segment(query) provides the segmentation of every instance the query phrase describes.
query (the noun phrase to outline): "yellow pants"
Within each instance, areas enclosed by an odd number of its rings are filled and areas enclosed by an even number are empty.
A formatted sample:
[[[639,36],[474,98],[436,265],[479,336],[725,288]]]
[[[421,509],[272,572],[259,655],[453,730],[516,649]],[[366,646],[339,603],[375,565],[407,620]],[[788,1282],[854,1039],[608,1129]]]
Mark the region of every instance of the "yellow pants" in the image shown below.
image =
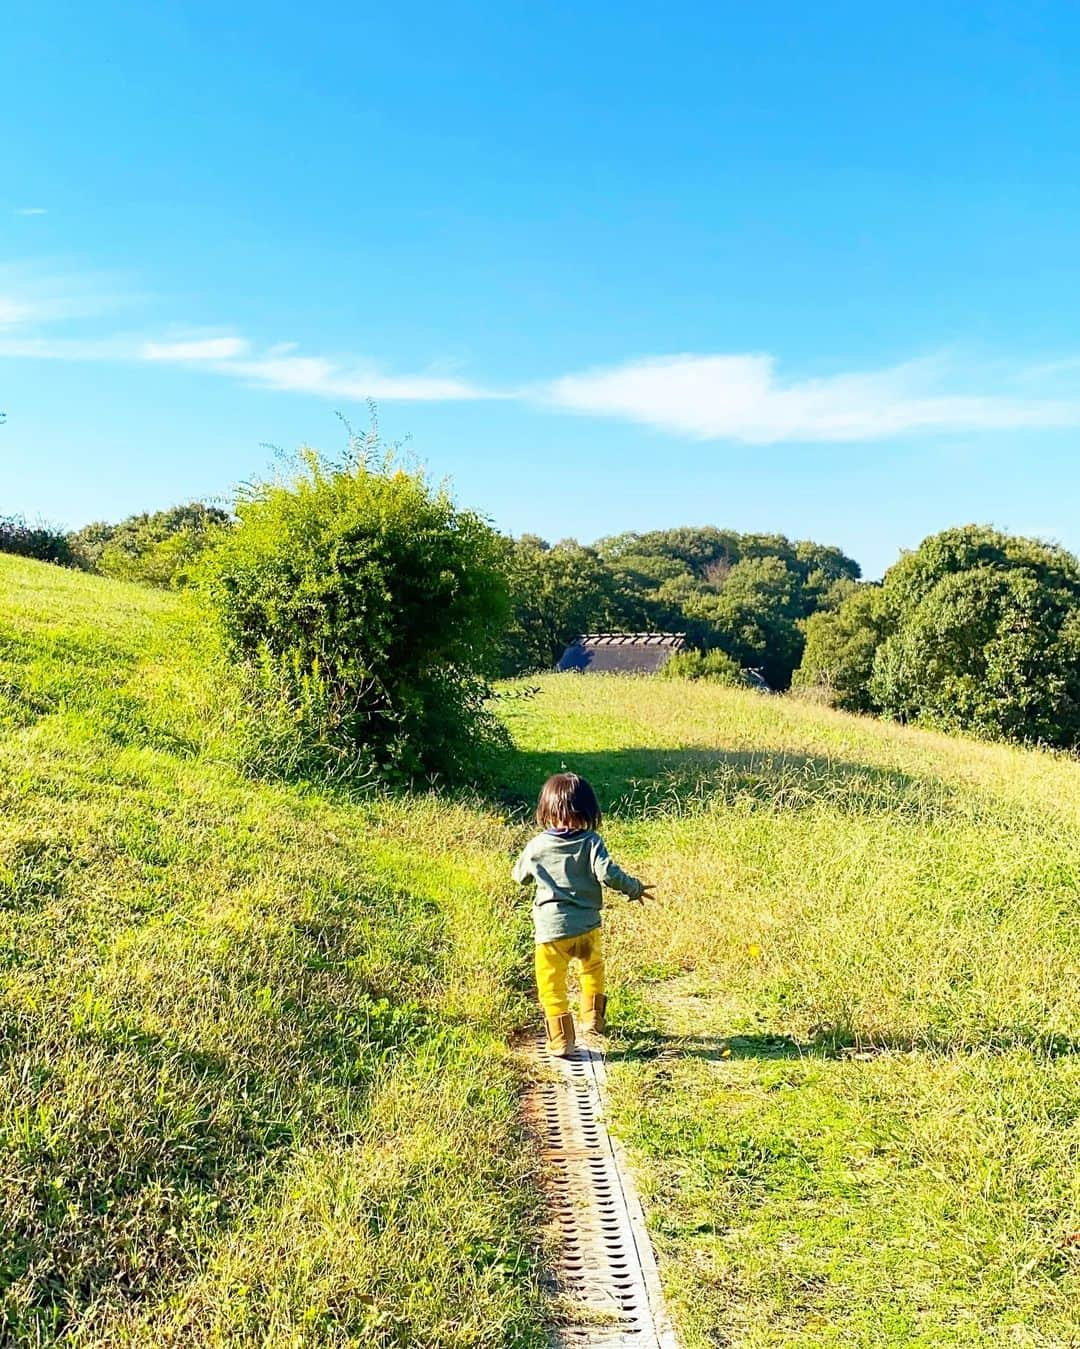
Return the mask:
[[[579,961],[579,978],[583,998],[604,993],[604,965],[600,927],[579,936],[563,938],[535,946],[535,970],[539,998],[545,1016],[553,1018],[568,1012],[567,979],[570,960]]]

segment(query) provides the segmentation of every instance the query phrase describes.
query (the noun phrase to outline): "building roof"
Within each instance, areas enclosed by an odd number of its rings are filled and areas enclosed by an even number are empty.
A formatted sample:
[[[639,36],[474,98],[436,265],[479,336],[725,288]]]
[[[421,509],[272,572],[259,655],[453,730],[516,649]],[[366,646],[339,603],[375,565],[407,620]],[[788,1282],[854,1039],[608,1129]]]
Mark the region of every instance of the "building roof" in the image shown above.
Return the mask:
[[[636,633],[606,633],[584,634],[568,646],[557,666],[558,671],[605,673],[655,674],[666,663],[669,657],[684,646],[685,633],[640,632]]]

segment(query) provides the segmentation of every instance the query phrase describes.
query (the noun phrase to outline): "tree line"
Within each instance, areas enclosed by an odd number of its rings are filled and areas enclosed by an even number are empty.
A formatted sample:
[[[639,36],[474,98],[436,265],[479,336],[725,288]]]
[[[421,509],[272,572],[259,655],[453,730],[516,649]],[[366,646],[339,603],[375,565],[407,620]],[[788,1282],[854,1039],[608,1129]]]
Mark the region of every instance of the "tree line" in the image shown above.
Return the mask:
[[[862,582],[858,564],[835,546],[707,526],[616,534],[588,546],[572,539],[549,543],[531,534],[509,539],[362,439],[339,462],[305,454],[293,478],[247,488],[231,512],[197,502],[66,533],[12,519],[0,520],[0,549],[141,583],[175,587],[195,583],[212,601],[237,661],[275,689],[280,718],[264,746],[300,723],[322,727],[337,763],[347,762],[362,739],[382,739],[364,771],[384,774],[392,761],[413,777],[461,761],[460,746],[494,732],[483,711],[485,680],[551,669],[569,641],[584,632],[662,630],[686,633],[688,650],[669,664],[668,675],[736,683],[752,668],[777,691],[789,689],[847,710],[1074,750],[1080,747],[1080,562],[1060,546],[973,526],[946,530],[904,554],[879,583]]]

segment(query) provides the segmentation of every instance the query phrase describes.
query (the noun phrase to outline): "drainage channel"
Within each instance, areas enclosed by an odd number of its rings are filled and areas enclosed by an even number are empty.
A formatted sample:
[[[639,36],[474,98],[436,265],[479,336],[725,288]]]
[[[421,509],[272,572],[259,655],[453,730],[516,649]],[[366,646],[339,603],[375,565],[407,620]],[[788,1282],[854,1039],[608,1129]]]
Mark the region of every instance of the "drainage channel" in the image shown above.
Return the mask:
[[[567,1059],[551,1056],[541,1035],[535,1052],[541,1072],[533,1094],[533,1115],[542,1134],[551,1205],[559,1231],[559,1255],[554,1277],[569,1323],[559,1326],[553,1343],[561,1349],[680,1349],[664,1304],[653,1252],[640,1204],[622,1149],[609,1135],[603,1121],[602,1104],[606,1080],[603,1056],[595,1047],[579,1044]]]

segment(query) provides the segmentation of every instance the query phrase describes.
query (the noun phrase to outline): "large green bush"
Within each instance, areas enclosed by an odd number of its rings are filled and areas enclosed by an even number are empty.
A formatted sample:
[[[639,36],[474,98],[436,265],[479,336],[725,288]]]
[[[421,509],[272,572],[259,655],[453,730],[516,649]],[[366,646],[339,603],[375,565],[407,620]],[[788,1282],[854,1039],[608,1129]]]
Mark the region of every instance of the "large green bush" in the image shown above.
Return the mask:
[[[82,568],[116,578],[167,588],[182,586],[190,581],[202,552],[213,543],[219,531],[230,526],[229,514],[217,507],[195,501],[156,512],[133,515],[117,524],[93,522],[70,536],[69,541],[74,562]]]
[[[227,648],[244,670],[259,710],[254,760],[261,768],[335,774],[352,779],[402,779],[436,775],[456,780],[476,775],[484,743],[495,736],[495,721],[486,711],[487,677],[496,671],[507,614],[502,541],[479,516],[457,508],[445,490],[433,488],[420,472],[406,472],[388,458],[374,464],[364,449],[335,464],[305,450],[296,471],[287,479],[250,485],[236,503],[237,526],[222,535],[203,566],[203,588],[219,621]]]
[[[876,711],[869,687],[876,651],[883,637],[882,591],[879,586],[861,585],[853,589],[834,610],[823,609],[809,617],[805,625],[805,648],[801,664],[793,676],[793,689],[846,710],[862,712]]]
[[[676,652],[660,669],[660,677],[670,679],[705,680],[730,686],[744,686],[748,680],[737,663],[723,651],[717,650],[705,652],[690,649]]]
[[[1080,562],[1061,547],[969,525],[941,533],[904,558],[885,576],[884,594],[891,631],[875,654],[868,692],[883,712],[902,720],[919,720],[952,729],[1070,748],[1080,746]]]

